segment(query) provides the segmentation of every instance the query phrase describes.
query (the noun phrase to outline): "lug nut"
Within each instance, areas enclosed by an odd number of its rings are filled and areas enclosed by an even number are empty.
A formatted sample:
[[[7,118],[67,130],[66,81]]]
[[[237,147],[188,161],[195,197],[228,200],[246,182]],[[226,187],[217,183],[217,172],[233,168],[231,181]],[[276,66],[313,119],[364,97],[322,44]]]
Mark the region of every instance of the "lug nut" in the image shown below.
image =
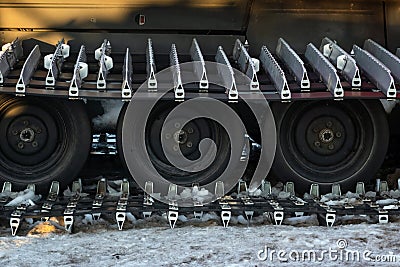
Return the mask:
[[[334,146],[335,145],[332,144],[328,145],[328,149],[331,150],[335,149],[334,148]]]
[[[180,126],[180,123],[177,122],[174,124],[175,128],[178,128],[176,129],[180,128],[181,124]]]
[[[337,132],[336,135],[337,138],[340,138],[342,136],[341,132]]]
[[[176,145],[174,145],[173,148],[174,151],[178,151],[179,147]]]
[[[19,142],[18,145],[17,145],[19,149],[23,149],[24,148],[24,144],[21,142]]]
[[[23,123],[26,127],[27,126],[29,125],[29,121],[28,120],[24,120]]]
[[[313,131],[314,133],[318,133],[318,131],[319,133],[318,128],[314,128]]]
[[[188,142],[187,145],[188,148],[191,148],[193,144],[191,143],[193,142]]]
[[[316,141],[315,143],[314,141],[314,145],[317,147],[320,147],[321,143],[320,145],[320,142]]]
[[[189,134],[192,134],[194,132],[193,128],[188,128],[188,130],[187,130]]]
[[[32,143],[32,147],[37,147],[38,145],[39,144],[35,141],[33,142]]]
[[[328,128],[332,127],[333,123],[330,121],[329,120],[326,124],[326,125]]]
[[[38,134],[42,133],[42,129],[41,128],[37,128],[36,133]]]
[[[165,136],[166,139],[170,139],[171,138],[171,134],[167,133]]]
[[[12,134],[16,136],[17,134],[18,136],[18,131],[16,130],[12,130]]]

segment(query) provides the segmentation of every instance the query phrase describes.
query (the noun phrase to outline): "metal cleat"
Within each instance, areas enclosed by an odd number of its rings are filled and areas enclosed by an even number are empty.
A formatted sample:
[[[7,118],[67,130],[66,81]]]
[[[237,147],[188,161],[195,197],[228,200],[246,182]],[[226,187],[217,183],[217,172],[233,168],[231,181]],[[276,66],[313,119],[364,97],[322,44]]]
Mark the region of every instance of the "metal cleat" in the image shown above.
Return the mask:
[[[290,196],[295,196],[295,190],[294,183],[292,182],[287,182],[284,186],[284,191],[289,193],[292,195]]]
[[[176,202],[175,201],[171,201],[169,205],[168,218],[169,224],[172,230],[173,229],[174,229],[176,223],[178,218],[179,213],[178,212],[178,206]]]
[[[355,59],[357,63],[360,68],[366,75],[386,97],[390,99],[394,99],[397,93],[393,78],[390,71],[386,66],[367,51],[362,49],[356,45],[354,45],[353,48]]]
[[[203,204],[201,202],[197,201],[195,202],[194,203],[194,209],[193,214],[194,212],[194,218],[197,219],[201,219],[203,216],[203,211],[198,211],[197,212],[196,207],[198,208],[203,207]]]
[[[101,215],[101,213],[99,212],[93,212],[96,210],[101,208],[105,197],[107,192],[107,182],[105,178],[102,178],[98,183],[97,188],[97,192],[94,200],[92,206],[92,214],[93,220],[99,220]]]
[[[245,134],[244,138],[245,140],[241,155],[240,160],[241,161],[245,161],[249,159],[250,151],[250,140],[249,140],[250,138],[248,134]]]
[[[268,73],[273,82],[275,87],[280,95],[281,100],[290,100],[291,98],[291,92],[288,86],[288,85],[285,74],[270,52],[265,45],[261,48],[260,59],[265,72]]]
[[[379,223],[385,224],[389,222],[389,218],[388,211],[386,210],[380,210],[382,209],[378,210],[379,214],[378,217]]]
[[[10,224],[12,236],[15,236],[20,224],[21,219],[18,217],[11,217],[10,220]]]
[[[106,89],[106,82],[108,71],[113,68],[113,59],[109,56],[111,53],[111,45],[109,41],[105,39],[101,47],[95,50],[95,59],[99,61],[99,71],[97,79],[97,89]]]
[[[133,74],[132,65],[132,59],[131,54],[129,50],[129,48],[127,48],[124,60],[123,69],[123,80],[122,84],[121,93],[122,99],[130,99],[132,95],[132,72]]]
[[[224,228],[227,228],[229,224],[231,217],[231,207],[227,204],[223,203],[219,203],[221,204],[221,210],[222,208],[221,214],[221,218],[223,225]]]
[[[25,95],[26,87],[28,86],[33,75],[38,66],[40,60],[41,54],[40,50],[39,45],[36,45],[32,50],[27,59],[26,59],[20,74],[18,81],[16,85],[16,89],[15,93],[20,96],[24,96]]]
[[[176,200],[176,199],[178,196],[178,186],[175,184],[170,184],[168,190],[168,195],[167,193],[168,198],[172,200]]]
[[[356,193],[360,195],[360,196],[364,196],[365,194],[365,186],[363,182],[358,182],[356,186]]]
[[[193,67],[194,67],[194,71],[197,77],[196,77],[199,81],[199,91],[202,92],[208,92],[209,84],[208,80],[205,66],[205,62],[201,51],[197,41],[194,37],[192,43],[190,50],[191,58],[194,64]]]
[[[144,203],[143,202],[144,207],[148,207],[153,205],[154,201],[152,197],[151,196],[153,193],[153,182],[149,181],[148,180],[145,184],[145,188]],[[152,212],[150,211],[144,211],[143,213],[143,217],[146,218],[150,217],[152,214]]]
[[[73,182],[71,191],[73,193],[70,199],[66,209],[64,211],[64,225],[65,229],[69,234],[70,232],[71,234],[74,221],[74,213],[78,203],[82,189],[81,179],[78,180]]]
[[[231,65],[222,47],[220,46],[219,45],[215,58],[216,62],[220,64],[217,65],[218,73],[222,78],[223,84],[226,89],[226,93],[228,94],[228,102],[235,102],[235,104],[238,100],[238,93],[236,85],[236,83],[233,70]]]
[[[80,194],[82,191],[82,184],[81,179],[77,179],[79,180],[73,182],[72,186],[71,191],[76,194]]]
[[[388,192],[389,190],[388,184],[387,181],[381,181],[380,188],[379,186],[379,191],[380,193],[384,192]]]
[[[10,220],[10,224],[12,236],[15,236],[19,228],[22,216],[26,210],[27,207],[24,205],[22,205],[18,207],[12,212]]]
[[[153,49],[152,41],[149,37],[147,44],[146,53],[146,64],[147,80],[148,90],[151,91],[157,91],[157,81],[155,76],[156,68]]]
[[[127,179],[124,179],[121,185],[121,195],[119,200],[117,204],[116,215],[116,219],[118,226],[119,230],[122,230],[123,228],[124,223],[126,219],[126,211],[128,203],[129,193],[129,183]]]
[[[317,184],[312,184],[310,190],[310,195],[315,199],[319,199],[320,197],[319,189],[319,185]]]
[[[2,46],[2,48],[0,52],[0,84],[3,84],[5,79],[16,63],[22,56],[23,55],[23,51],[21,42],[17,37],[12,43],[8,43]]]
[[[5,196],[0,197],[0,203],[6,203],[8,201],[9,197],[8,195],[12,192],[12,184],[9,182],[4,182],[2,190],[2,192],[1,193]]]
[[[340,184],[332,184],[332,194],[337,196],[341,196],[341,189]]]
[[[64,212],[64,226],[65,230],[69,233],[72,233],[72,227],[74,222],[74,218],[73,214],[74,210],[70,209],[66,209]]]
[[[217,181],[215,185],[215,194],[217,197],[219,199],[225,196],[224,185],[225,184],[221,181]]]
[[[284,63],[289,69],[292,74],[295,78],[297,82],[301,87],[301,91],[310,91],[310,83],[307,72],[305,68],[304,63],[292,48],[288,45],[284,39],[280,38],[277,45],[276,50],[277,55]]]
[[[332,209],[327,209],[326,217],[325,218],[327,226],[328,227],[332,227],[334,224],[336,220],[336,211]]]
[[[124,223],[126,219],[126,209],[125,209],[121,211],[120,211],[119,207],[117,207],[116,218],[117,223],[119,231],[120,229],[120,232],[123,228]]]
[[[88,75],[88,64],[86,63],[87,59],[86,53],[85,50],[85,46],[81,45],[79,53],[76,62],[74,66],[73,76],[70,84],[69,91],[69,97],[71,98],[75,98],[79,96],[79,91],[82,85],[83,81],[83,79],[87,77]]]
[[[270,182],[265,180],[263,180],[261,186],[261,191],[268,195],[271,195],[272,193],[272,187]]]
[[[43,203],[41,212],[45,213],[49,213],[51,211],[52,207],[56,201],[59,193],[59,182],[57,181],[53,181],[50,188],[49,193],[47,197],[45,202]],[[46,221],[50,218],[48,217],[42,217],[42,220]]]
[[[243,203],[244,203],[245,207],[249,207],[254,205],[254,202],[249,198],[251,197],[246,196],[241,198]],[[249,223],[252,219],[254,214],[254,211],[252,210],[246,210],[245,208],[244,213]]]
[[[178,57],[178,55],[175,44],[172,44],[170,54],[170,64],[173,77],[174,89],[175,101],[183,101],[185,97],[185,92],[183,86],[180,67]]]
[[[398,82],[400,82],[400,59],[387,50],[383,47],[377,43],[370,39],[367,39],[364,43],[364,49],[374,56],[376,58],[381,62],[390,70],[391,74],[396,80]]]
[[[4,182],[2,190],[2,193],[11,192],[12,192],[12,184],[9,182]]]
[[[238,182],[238,192],[236,192],[240,195],[245,195],[247,194],[247,190],[248,190],[246,182],[244,180],[240,179]]]
[[[283,221],[284,217],[284,210],[283,208],[279,206],[275,206],[274,209],[275,210],[273,214],[274,218],[275,225],[281,225]]]

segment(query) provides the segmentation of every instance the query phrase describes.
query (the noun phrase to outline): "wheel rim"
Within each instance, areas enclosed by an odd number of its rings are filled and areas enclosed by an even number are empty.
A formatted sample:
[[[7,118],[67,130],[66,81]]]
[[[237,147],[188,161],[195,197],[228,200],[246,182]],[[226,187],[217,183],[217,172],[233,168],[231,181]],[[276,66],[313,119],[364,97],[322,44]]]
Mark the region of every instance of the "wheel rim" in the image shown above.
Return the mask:
[[[352,102],[351,104],[328,101],[315,102],[295,104],[293,106],[284,117],[281,128],[286,130],[280,132],[281,147],[284,153],[293,170],[306,179],[312,182],[325,183],[341,182],[345,180],[360,169],[367,160],[373,145],[374,132],[372,123],[364,106],[358,102]]]
[[[32,176],[36,174],[41,174],[56,164],[61,158],[64,152],[68,142],[66,126],[61,115],[48,105],[42,105],[34,100],[21,100],[12,98],[3,102],[0,107],[0,135],[7,137],[0,141],[0,162],[3,167],[2,171],[12,175],[13,179],[23,182],[27,179],[27,175]],[[33,179],[30,176],[29,180]],[[40,180],[40,177],[35,178]]]
[[[165,136],[161,136],[162,127],[165,119],[173,107],[169,104],[160,104],[154,108],[149,117],[146,127],[146,145],[152,164],[163,177],[167,180],[178,185],[189,186],[193,184],[197,184],[204,185],[218,178],[224,170],[229,160],[230,152],[230,147],[229,138],[225,130],[215,122],[211,120],[202,118],[193,120],[185,125],[175,125],[176,130],[165,134]],[[199,159],[200,153],[198,148],[201,140],[205,138],[209,138],[213,140],[217,147],[217,156],[213,163],[203,171],[190,173],[179,169],[169,163],[165,156],[161,143],[161,138],[172,139],[175,141],[173,146],[165,148],[173,152],[180,150],[185,157],[191,160]]]

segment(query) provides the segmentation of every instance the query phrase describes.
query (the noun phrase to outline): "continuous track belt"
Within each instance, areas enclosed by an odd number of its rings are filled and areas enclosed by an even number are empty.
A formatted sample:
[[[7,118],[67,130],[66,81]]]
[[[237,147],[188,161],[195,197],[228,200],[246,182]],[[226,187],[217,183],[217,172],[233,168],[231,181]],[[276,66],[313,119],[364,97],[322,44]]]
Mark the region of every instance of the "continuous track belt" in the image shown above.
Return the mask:
[[[373,200],[366,198],[361,198],[357,205],[334,204],[328,205],[313,199],[304,200],[293,196],[293,185],[285,191],[290,193],[290,197],[283,199],[271,195],[268,191],[264,191],[262,196],[254,197],[238,193],[236,197],[228,196],[223,197],[217,201],[206,205],[195,204],[191,207],[179,207],[172,202],[168,204],[153,200],[150,205],[145,204],[151,196],[142,193],[135,195],[129,195],[129,184],[126,179],[121,184],[121,196],[112,196],[106,193],[107,180],[101,179],[98,184],[96,193],[86,196],[82,196],[80,182],[74,182],[71,196],[58,196],[58,183],[54,182],[46,199],[34,202],[23,203],[16,206],[5,205],[10,198],[2,197],[0,203],[0,218],[9,220],[13,236],[17,233],[20,223],[26,218],[46,220],[51,217],[57,217],[64,216],[66,231],[71,232],[74,217],[92,214],[94,221],[105,215],[114,215],[121,231],[128,213],[143,217],[153,214],[166,214],[172,228],[174,228],[179,214],[192,214],[196,218],[200,219],[204,213],[213,212],[220,215],[223,225],[227,227],[232,216],[244,215],[250,224],[253,215],[268,215],[275,224],[280,225],[287,216],[292,217],[304,215],[318,214],[325,222],[327,226],[334,226],[337,216],[352,215],[362,215],[377,216],[380,223],[387,223],[391,215],[400,215],[399,203],[397,199],[395,204],[379,204],[379,200],[384,200],[384,197],[378,197]],[[3,189],[3,195],[8,192],[11,187],[8,183]],[[287,189],[291,183],[287,183]]]
[[[183,48],[178,52],[175,45],[171,44],[170,62],[163,62],[163,57],[157,54],[157,44],[148,39],[145,62],[140,61],[133,51],[121,51],[111,54],[111,41],[105,40],[95,54],[97,62],[87,62],[84,46],[78,51],[71,52],[69,56],[60,52],[62,47],[67,47],[61,40],[57,45],[51,59],[41,54],[38,45],[32,51],[25,51],[25,56],[21,55],[21,41],[14,41],[0,59],[3,71],[0,86],[0,92],[21,95],[31,95],[70,98],[107,98],[128,100],[149,77],[149,90],[136,96],[146,98],[157,97],[157,88],[163,85],[155,79],[156,69],[161,70],[170,64],[175,71],[170,72],[174,90],[164,97],[177,100],[194,98],[200,96],[207,96],[232,102],[232,97],[221,88],[209,83],[216,74],[209,72],[200,49],[201,45],[194,39],[191,49],[185,52]],[[357,47],[355,61],[337,44],[329,44],[330,39],[324,38],[319,50],[310,43],[306,55],[298,55],[283,39],[279,40],[275,55],[270,54],[264,45],[259,60],[249,56],[244,45],[238,39],[233,52],[233,58],[227,57],[228,62],[222,63],[239,69],[249,77],[249,86],[244,90],[239,90],[239,98],[248,96],[258,88],[264,94],[266,99],[274,101],[283,101],[312,99],[344,99],[353,98],[395,99],[400,98],[396,91],[393,81],[397,82],[398,58],[380,46],[376,53],[370,53],[372,45],[361,48]],[[183,92],[182,82],[186,74],[180,71],[178,65],[186,62],[181,58],[189,58],[195,62],[194,71],[198,84],[185,84]],[[355,88],[350,77],[354,68],[358,72],[357,65],[361,72],[360,80]],[[220,62],[223,47],[218,47],[213,60]],[[7,59],[13,55],[19,61],[10,66]],[[51,75],[54,81],[50,86],[48,81],[49,71],[54,69]],[[329,62],[340,57],[340,65]],[[260,60],[265,71],[259,71]],[[334,73],[336,86],[330,79]],[[363,66],[371,61],[377,63]],[[282,88],[282,81],[288,81]],[[396,77],[392,78],[391,69]],[[343,87],[344,94],[339,95]],[[382,72],[386,75],[374,74]],[[372,43],[369,39],[366,44]],[[376,48],[379,44],[373,43]]]

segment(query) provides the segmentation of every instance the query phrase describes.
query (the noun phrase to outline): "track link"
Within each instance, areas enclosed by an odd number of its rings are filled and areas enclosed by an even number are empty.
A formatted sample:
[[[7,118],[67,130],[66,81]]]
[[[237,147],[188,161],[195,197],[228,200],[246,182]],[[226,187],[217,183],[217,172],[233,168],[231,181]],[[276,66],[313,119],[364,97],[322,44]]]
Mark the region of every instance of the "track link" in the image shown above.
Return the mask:
[[[123,226],[128,213],[144,218],[154,215],[166,215],[171,228],[175,227],[179,215],[187,215],[192,214],[194,218],[201,219],[203,214],[212,212],[220,215],[222,225],[227,228],[232,217],[242,215],[251,226],[253,216],[258,215],[267,216],[274,224],[279,225],[283,224],[285,218],[317,214],[320,220],[320,225],[334,226],[339,217],[349,215],[359,215],[377,217],[379,223],[388,223],[390,216],[400,216],[399,202],[400,198],[393,198],[393,191],[389,191],[386,181],[377,181],[377,192],[365,192],[364,183],[358,183],[355,193],[341,194],[339,185],[334,185],[330,194],[319,196],[319,187],[315,183],[310,190],[310,194],[305,194],[303,198],[296,197],[294,190],[294,183],[287,182],[281,192],[266,181],[253,195],[247,190],[246,182],[239,182],[237,192],[222,197],[212,203],[203,206],[201,202],[195,203],[193,207],[179,207],[176,203],[172,202],[168,205],[155,200],[150,195],[143,192],[133,195],[129,195],[129,183],[125,178],[121,183],[121,190],[108,193],[109,186],[106,179],[102,178],[97,185],[96,192],[84,191],[80,181],[75,181],[72,186],[72,191],[66,191],[63,196],[58,194],[58,181],[53,183],[46,198],[41,198],[35,195],[33,185],[18,195],[12,193],[10,183],[4,184],[3,191],[0,195],[0,218],[9,221],[12,235],[16,235],[23,220],[28,218],[45,221],[52,217],[64,217],[65,230],[71,234],[73,228],[74,220],[79,216],[91,215],[95,221],[102,216],[113,216],[118,226],[119,230],[123,230]]]

